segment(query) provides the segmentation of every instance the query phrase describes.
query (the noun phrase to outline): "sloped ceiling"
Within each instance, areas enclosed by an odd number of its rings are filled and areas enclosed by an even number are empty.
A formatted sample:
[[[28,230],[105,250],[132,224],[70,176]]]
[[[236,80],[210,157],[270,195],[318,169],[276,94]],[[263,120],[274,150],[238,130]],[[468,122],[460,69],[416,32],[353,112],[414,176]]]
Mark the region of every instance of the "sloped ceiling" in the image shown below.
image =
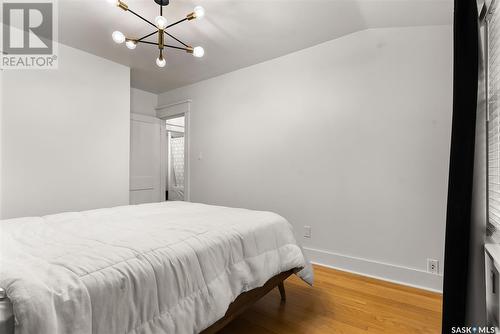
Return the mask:
[[[170,0],[170,5],[164,8],[164,15],[171,23],[182,18],[197,5],[202,5],[206,11],[204,19],[185,22],[170,29],[172,34],[193,46],[202,45],[205,49],[205,58],[195,58],[182,51],[167,50],[167,66],[161,69],[156,66],[157,47],[141,44],[134,51],[112,42],[111,35],[114,30],[120,30],[129,36],[140,37],[152,31],[151,27],[138,18],[113,6],[108,0],[59,0],[59,40],[63,43],[131,67],[131,86],[155,93],[163,92],[254,64],[305,48],[357,31],[369,28],[429,25],[452,25],[453,1],[449,0],[303,0],[299,1],[269,0]],[[129,7],[152,21],[158,14],[158,7],[153,0],[125,0]]]

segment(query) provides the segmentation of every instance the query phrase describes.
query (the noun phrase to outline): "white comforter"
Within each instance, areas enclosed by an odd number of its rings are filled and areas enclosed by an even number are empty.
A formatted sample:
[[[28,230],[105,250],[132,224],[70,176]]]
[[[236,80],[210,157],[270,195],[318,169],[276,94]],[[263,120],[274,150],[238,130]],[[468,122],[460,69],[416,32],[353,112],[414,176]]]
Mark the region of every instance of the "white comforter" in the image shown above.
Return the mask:
[[[305,267],[299,274],[305,280],[312,284],[312,272],[294,238],[290,224],[278,214],[181,202],[166,202],[134,206],[128,206],[31,218],[24,218],[0,221],[1,245],[0,268],[0,287],[4,287],[13,303],[17,321],[16,334],[141,333],[198,333],[223,316],[228,306],[240,293],[261,286],[272,276],[292,268]]]

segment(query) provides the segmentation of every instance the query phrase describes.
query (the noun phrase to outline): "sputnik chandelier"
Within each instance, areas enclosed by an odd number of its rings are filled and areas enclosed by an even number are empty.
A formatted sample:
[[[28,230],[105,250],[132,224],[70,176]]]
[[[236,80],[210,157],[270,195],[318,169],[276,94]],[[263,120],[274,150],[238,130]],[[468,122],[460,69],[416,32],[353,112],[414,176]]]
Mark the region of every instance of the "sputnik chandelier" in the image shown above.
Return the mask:
[[[149,24],[155,28],[155,31],[140,38],[134,38],[126,37],[121,31],[114,31],[112,34],[113,41],[119,44],[124,43],[131,50],[135,49],[138,43],[142,43],[146,44],[155,45],[159,48],[159,56],[156,60],[156,64],[160,67],[164,67],[166,64],[165,56],[163,52],[165,48],[169,48],[186,51],[196,57],[203,57],[204,53],[204,50],[201,46],[193,47],[183,42],[168,32],[166,30],[182,22],[202,18],[205,14],[204,9],[200,6],[195,7],[193,11],[185,16],[187,17],[170,24],[169,25],[167,20],[163,15],[163,7],[169,5],[169,0],[154,0],[159,6],[159,16],[156,17],[153,23],[130,9],[127,4],[120,0],[116,0],[117,7],[123,10],[131,13]],[[181,44],[178,46],[166,44],[164,40],[165,35],[166,35]],[[158,35],[157,42],[146,41],[145,39],[156,34]]]

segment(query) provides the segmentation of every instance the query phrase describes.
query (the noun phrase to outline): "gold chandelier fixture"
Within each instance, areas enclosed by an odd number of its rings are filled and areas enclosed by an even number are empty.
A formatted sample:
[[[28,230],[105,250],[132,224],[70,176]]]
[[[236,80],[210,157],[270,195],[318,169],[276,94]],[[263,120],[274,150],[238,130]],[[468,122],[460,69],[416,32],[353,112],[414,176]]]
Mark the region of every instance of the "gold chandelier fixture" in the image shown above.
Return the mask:
[[[135,49],[138,43],[148,44],[157,46],[159,50],[159,56],[156,60],[156,64],[160,67],[165,67],[166,63],[164,52],[164,48],[170,48],[184,51],[191,54],[195,57],[203,57],[204,53],[204,49],[200,46],[193,47],[185,43],[168,32],[166,30],[182,22],[202,18],[205,12],[202,6],[196,6],[192,12],[186,15],[186,17],[173,23],[169,24],[167,20],[163,15],[163,7],[169,5],[169,0],[154,0],[159,6],[159,15],[155,18],[154,23],[141,16],[129,8],[127,4],[120,0],[116,0],[116,6],[119,8],[136,16],[155,28],[154,31],[140,38],[134,38],[126,37],[121,31],[114,31],[112,34],[112,39],[118,44],[124,43],[131,50]],[[173,39],[181,45],[173,45],[165,44],[165,35]],[[146,41],[145,39],[156,34],[157,34],[157,42]]]

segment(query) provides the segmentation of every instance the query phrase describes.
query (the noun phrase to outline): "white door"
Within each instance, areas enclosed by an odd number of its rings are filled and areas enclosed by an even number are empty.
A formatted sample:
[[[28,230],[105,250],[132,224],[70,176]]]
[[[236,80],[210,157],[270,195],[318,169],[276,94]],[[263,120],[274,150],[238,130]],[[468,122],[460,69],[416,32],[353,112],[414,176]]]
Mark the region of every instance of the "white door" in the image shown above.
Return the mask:
[[[161,158],[161,137],[163,129],[161,120],[154,117],[136,114],[131,114],[131,141],[130,164],[130,204],[136,204],[154,202],[158,202],[164,200],[164,195],[162,196]]]

